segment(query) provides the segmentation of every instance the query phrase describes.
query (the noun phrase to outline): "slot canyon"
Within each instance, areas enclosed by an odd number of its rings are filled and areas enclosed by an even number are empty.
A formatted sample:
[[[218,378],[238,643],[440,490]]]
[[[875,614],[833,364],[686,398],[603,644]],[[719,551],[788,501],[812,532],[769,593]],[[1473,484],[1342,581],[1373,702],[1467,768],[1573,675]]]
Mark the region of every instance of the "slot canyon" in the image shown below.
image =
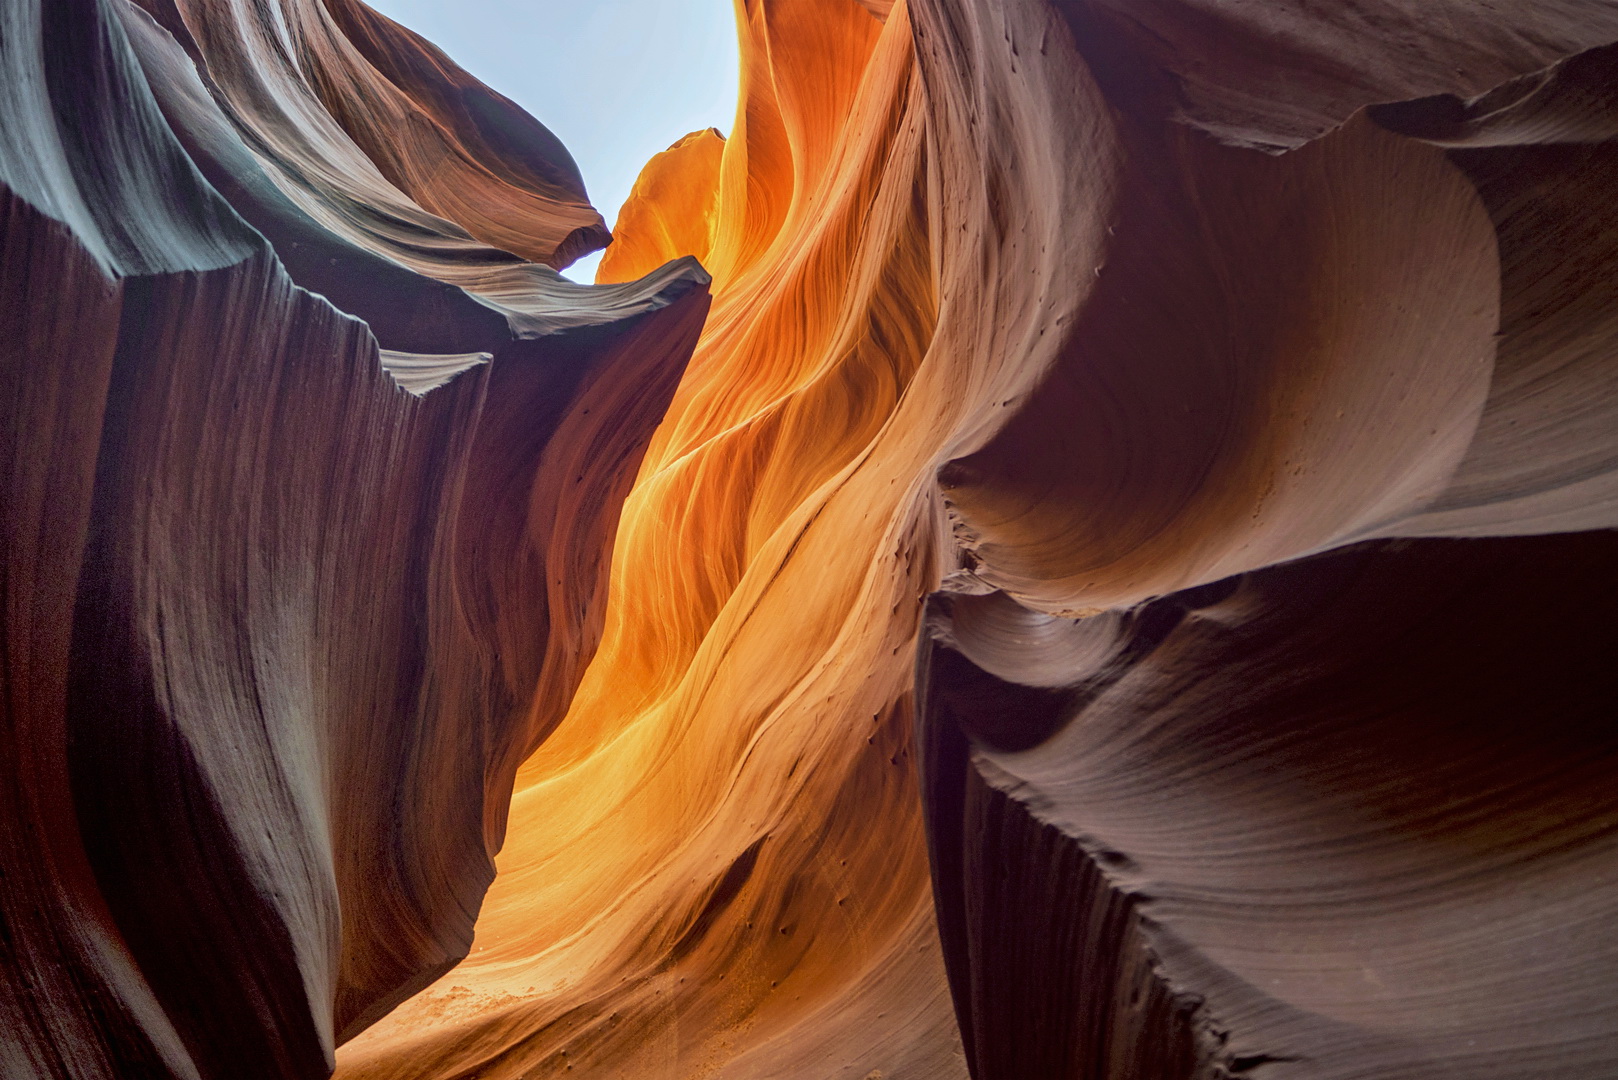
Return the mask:
[[[646,164],[610,230],[562,140],[427,39],[356,0],[0,0],[0,1079],[19,1080],[1607,1080],[1618,1077],[1618,500],[1618,2],[1593,0],[690,0],[734,8],[741,74],[733,128],[679,132]],[[539,67],[562,43],[518,19]],[[558,273],[604,248],[594,285]]]

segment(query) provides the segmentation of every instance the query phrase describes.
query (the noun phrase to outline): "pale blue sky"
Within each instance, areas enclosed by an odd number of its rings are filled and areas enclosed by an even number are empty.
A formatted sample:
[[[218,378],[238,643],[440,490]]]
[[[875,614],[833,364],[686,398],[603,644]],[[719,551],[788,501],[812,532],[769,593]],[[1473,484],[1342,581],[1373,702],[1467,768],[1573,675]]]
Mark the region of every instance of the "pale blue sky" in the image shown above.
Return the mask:
[[[611,225],[642,164],[690,131],[713,126],[729,134],[736,106],[739,67],[732,0],[366,0],[372,7],[434,42],[464,68],[533,114],[562,140],[578,163],[593,202]],[[592,281],[599,255],[582,260],[565,273],[576,280]]]

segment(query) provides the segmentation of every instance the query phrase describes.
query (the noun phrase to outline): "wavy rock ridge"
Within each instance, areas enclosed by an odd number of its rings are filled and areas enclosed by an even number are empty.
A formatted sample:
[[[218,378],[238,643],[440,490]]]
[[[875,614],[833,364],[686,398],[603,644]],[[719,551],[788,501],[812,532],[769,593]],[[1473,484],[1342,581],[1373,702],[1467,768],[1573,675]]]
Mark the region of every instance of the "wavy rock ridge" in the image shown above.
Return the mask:
[[[646,166],[591,289],[549,271],[606,239],[569,159],[550,135],[410,33],[345,0],[83,2],[6,8],[3,153],[8,478],[4,860],[0,1008],[5,1075],[324,1076],[337,1041],[342,1078],[697,1077],[1599,1078],[1618,1071],[1613,603],[1618,507],[1618,216],[1613,191],[1616,8],[1594,0],[1530,6],[1364,0],[1351,4],[760,0],[738,2],[743,98],[732,134],[692,133]]]
[[[559,717],[600,632],[600,592],[619,504],[703,321],[706,276],[689,259],[627,289],[588,289],[472,238],[502,220],[461,205],[467,227],[435,215],[387,180],[346,130],[359,126],[357,90],[342,125],[310,93],[343,71],[401,110],[412,99],[335,32],[339,22],[320,6],[153,5],[151,13],[120,2],[6,6],[3,96],[4,263],[0,281],[5,406],[5,706],[0,1073],[8,1077],[302,1077],[328,1074],[334,1048],[463,956],[499,843],[514,769]],[[510,186],[549,171],[526,188],[527,253],[558,262],[602,230],[564,151],[533,139],[507,154],[438,129],[467,165]],[[372,47],[436,55],[373,19]],[[521,114],[460,74],[464,103]],[[420,352],[442,354],[449,368],[423,379]],[[487,201],[512,218],[505,195]]]

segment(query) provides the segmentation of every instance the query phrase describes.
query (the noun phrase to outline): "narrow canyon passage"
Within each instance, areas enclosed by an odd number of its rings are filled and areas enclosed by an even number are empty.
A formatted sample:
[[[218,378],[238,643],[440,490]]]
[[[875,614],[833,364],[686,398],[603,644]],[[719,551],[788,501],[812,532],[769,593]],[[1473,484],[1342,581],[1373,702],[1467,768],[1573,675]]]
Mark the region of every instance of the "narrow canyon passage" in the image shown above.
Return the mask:
[[[0,7],[0,388],[6,489],[0,811],[0,1077],[777,1080],[1527,1080],[1618,1076],[1618,631],[1618,4],[1598,0],[1510,8],[1477,0],[1361,0],[1329,9],[1281,0],[735,0],[741,95],[730,131],[671,132],[609,227],[562,141],[435,46],[357,0],[11,0]],[[556,273],[604,247],[594,286]]]

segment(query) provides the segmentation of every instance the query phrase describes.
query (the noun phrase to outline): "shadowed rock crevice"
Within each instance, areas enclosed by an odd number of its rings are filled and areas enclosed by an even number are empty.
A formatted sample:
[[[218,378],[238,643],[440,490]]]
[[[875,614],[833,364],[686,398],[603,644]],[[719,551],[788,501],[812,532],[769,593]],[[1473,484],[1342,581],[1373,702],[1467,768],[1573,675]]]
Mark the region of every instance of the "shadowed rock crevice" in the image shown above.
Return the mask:
[[[593,287],[554,270],[609,239],[573,161],[550,132],[421,38],[354,0],[10,0],[0,12],[0,1074],[33,1080],[516,1080],[581,1075],[658,1080],[1214,1080],[1530,1080],[1618,1076],[1618,806],[1614,794],[1618,488],[1618,147],[1612,88],[1618,7],[1601,1],[744,0],[736,5],[742,101],[728,131],[675,132],[636,182]]]
[[[1600,533],[1524,539],[1376,542],[1250,574],[1186,603],[1190,613],[1124,676],[1093,696],[1069,696],[1049,739],[1034,747],[972,746],[960,732],[988,729],[973,714],[1025,693],[984,694],[987,671],[963,678],[960,658],[940,664],[941,644],[922,654],[923,736],[935,750],[923,759],[940,915],[960,1015],[978,1031],[1003,997],[976,989],[1001,972],[1046,963],[1092,975],[1107,970],[1109,944],[1070,941],[1030,951],[1028,940],[1057,926],[1038,888],[1011,889],[1028,866],[1055,865],[1044,828],[1092,856],[1091,870],[1142,905],[1133,929],[1168,985],[1202,1005],[1198,1023],[1221,1038],[1223,1067],[1276,1076],[1534,1076],[1552,1059],[1579,1075],[1599,1075],[1612,1065],[1603,971],[1613,956],[1611,892],[1585,888],[1612,868],[1618,808],[1606,779],[1618,750],[1608,718],[1618,699],[1606,613],[1618,595],[1609,568],[1618,540]],[[976,1051],[986,1064],[1016,1053],[1061,1053],[1066,1034],[1046,1023],[1006,1041],[1018,1050]],[[1016,830],[973,814],[975,783],[1031,818]],[[976,929],[973,889],[1008,895],[988,931]],[[1158,1075],[1148,1060],[1050,1075]],[[1417,1007],[1440,993],[1447,1005],[1441,1021]],[[950,605],[934,604],[941,632],[950,635]],[[1090,672],[1074,663],[1075,686]]]
[[[995,696],[987,691],[994,678],[946,646],[929,642],[918,658],[918,741],[939,929],[972,1075],[976,1080],[1036,1076],[1065,1077],[1148,1076],[1176,1080],[1221,1076],[1217,1040],[1199,1023],[1195,999],[1176,994],[1163,978],[1143,932],[1139,902],[1109,881],[1099,862],[1127,865],[1127,858],[1113,851],[1094,857],[1076,839],[1034,819],[1026,808],[986,782],[973,761],[966,732],[1003,731],[1005,722],[984,715],[1004,708],[1020,714],[1025,706],[1014,683]]]

